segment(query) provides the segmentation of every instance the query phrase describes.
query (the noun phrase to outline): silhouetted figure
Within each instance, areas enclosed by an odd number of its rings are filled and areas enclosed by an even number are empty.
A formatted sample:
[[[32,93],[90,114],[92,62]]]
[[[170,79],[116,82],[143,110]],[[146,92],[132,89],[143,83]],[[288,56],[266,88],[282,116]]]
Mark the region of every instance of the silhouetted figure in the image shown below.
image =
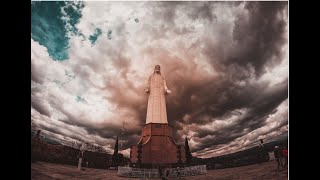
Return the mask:
[[[169,173],[170,173],[169,169],[166,169],[165,180],[167,180],[169,177]]]
[[[160,179],[163,179],[162,174],[162,168],[160,167],[158,167],[158,171]]]
[[[277,168],[278,172],[280,169],[280,165],[283,166],[282,164],[281,155],[282,153],[279,147],[280,146],[275,146],[274,155],[275,158],[277,162]]]
[[[41,130],[38,130],[36,135],[36,139],[39,140],[40,138],[40,134]]]
[[[286,146],[285,145],[282,151],[282,154],[285,160],[285,162],[284,166],[287,166],[288,164],[288,150]]]

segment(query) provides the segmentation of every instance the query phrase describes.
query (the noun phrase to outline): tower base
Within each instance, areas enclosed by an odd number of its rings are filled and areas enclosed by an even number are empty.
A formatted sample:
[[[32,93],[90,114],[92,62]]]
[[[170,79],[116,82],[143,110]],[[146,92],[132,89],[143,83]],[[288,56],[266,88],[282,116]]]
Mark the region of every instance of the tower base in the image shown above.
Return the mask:
[[[130,162],[136,166],[148,168],[148,167],[153,168],[161,166],[164,167],[174,167],[184,164],[186,159],[185,156],[185,150],[184,146],[178,144],[174,141],[172,127],[167,124],[149,123],[150,124],[145,124],[142,128],[141,138],[137,144],[131,147],[130,156]]]

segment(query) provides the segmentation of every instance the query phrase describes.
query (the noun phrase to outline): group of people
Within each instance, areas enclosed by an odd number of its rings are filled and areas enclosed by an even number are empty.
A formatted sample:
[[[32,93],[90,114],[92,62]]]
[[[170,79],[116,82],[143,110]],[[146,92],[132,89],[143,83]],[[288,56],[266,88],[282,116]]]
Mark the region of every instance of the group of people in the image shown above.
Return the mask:
[[[288,150],[286,146],[283,146],[281,149],[279,146],[275,146],[274,152],[274,156],[277,162],[277,170],[279,171],[281,166],[282,168],[283,166],[283,168],[288,166]]]

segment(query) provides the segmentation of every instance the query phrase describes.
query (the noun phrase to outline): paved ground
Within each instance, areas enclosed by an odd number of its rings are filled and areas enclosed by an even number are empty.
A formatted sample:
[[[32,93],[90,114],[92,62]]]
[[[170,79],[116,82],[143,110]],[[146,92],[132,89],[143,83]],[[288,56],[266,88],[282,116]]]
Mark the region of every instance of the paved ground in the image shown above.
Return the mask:
[[[134,180],[138,180],[138,178],[127,178],[117,177],[117,170],[109,170],[86,168],[83,170],[79,171],[76,166],[64,165],[56,164],[41,162],[31,163],[31,176],[32,180],[40,180],[63,179],[91,179],[95,180],[99,179],[110,180],[128,180],[126,179]],[[272,161],[259,165],[253,165],[234,168],[213,170],[208,170],[208,173],[203,175],[187,177],[180,179],[187,180],[285,180],[289,179],[287,175],[288,171],[287,169],[281,169],[278,173],[276,170],[276,161]]]

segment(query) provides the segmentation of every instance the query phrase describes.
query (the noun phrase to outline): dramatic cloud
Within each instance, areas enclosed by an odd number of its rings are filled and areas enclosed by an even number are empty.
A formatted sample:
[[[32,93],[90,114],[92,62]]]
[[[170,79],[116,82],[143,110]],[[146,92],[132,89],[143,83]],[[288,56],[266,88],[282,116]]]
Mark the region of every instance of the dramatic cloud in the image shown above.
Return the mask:
[[[238,151],[254,146],[259,138],[270,141],[288,133],[288,2],[32,2],[31,77],[31,119],[42,129],[45,134],[64,143],[76,140],[92,142],[102,145],[111,153],[117,135],[121,135],[121,127],[126,127],[121,142],[121,148],[126,155],[130,146],[138,142],[142,125],[146,119],[147,96],[143,90],[156,63],[161,66],[169,88],[173,92],[166,98],[169,124],[174,127],[176,140],[181,144],[186,136],[191,138],[189,145],[194,155],[201,157],[210,157]]]

